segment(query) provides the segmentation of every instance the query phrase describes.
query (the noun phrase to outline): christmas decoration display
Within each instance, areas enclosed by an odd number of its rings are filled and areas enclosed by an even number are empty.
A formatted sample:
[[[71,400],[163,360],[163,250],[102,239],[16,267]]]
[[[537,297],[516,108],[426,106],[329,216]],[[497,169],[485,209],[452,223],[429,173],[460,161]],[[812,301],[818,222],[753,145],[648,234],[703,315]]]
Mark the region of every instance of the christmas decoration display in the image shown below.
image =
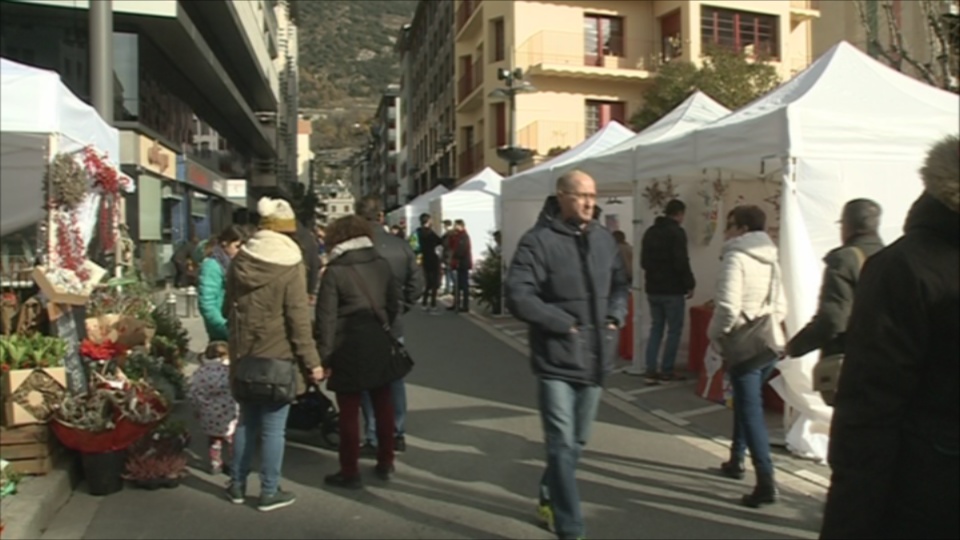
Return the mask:
[[[727,187],[723,181],[719,178],[711,182],[705,178],[701,182],[701,186],[698,191],[698,195],[704,203],[704,209],[702,213],[703,223],[703,228],[700,240],[702,245],[709,245],[715,236],[719,220],[722,199]]]
[[[659,211],[663,209],[669,201],[677,197],[674,185],[670,177],[668,177],[662,189],[659,180],[654,180],[651,185],[644,189],[643,196],[648,202],[650,209]]]

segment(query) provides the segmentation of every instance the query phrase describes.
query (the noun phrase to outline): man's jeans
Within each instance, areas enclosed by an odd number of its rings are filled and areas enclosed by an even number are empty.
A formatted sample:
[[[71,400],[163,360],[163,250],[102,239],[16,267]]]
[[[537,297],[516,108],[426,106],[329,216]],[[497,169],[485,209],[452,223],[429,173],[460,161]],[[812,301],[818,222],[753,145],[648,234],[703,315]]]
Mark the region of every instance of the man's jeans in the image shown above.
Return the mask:
[[[404,437],[405,433],[405,421],[407,406],[406,393],[404,379],[400,379],[391,383],[390,387],[393,403],[395,422],[395,427],[394,432],[396,438]],[[361,405],[363,418],[365,427],[365,442],[375,447],[377,439],[376,430],[376,423],[373,404],[369,392],[362,392]],[[404,338],[400,337],[398,341],[404,344]]]
[[[755,471],[759,474],[773,474],[773,467],[763,405],[763,388],[775,365],[775,361],[773,357],[770,362],[759,368],[740,374],[730,375],[733,392],[734,426],[733,441],[731,449],[732,459],[743,464],[746,450],[749,449]]]
[[[539,379],[539,402],[547,453],[547,465],[540,482],[540,504],[548,504],[552,507],[556,532],[560,538],[579,538],[584,536],[585,530],[581,513],[579,494],[575,476],[577,463],[589,437],[592,424],[596,414],[602,389],[598,386],[572,383],[549,379]]]
[[[663,356],[661,373],[666,374],[673,373],[685,318],[685,299],[683,295],[661,295],[649,294],[648,299],[651,317],[651,328],[646,351],[646,372],[650,374],[658,372],[657,362],[665,330],[667,335]]]
[[[455,288],[456,276],[456,272],[448,266],[449,267],[445,267],[444,273],[445,277],[445,290],[446,294],[453,294]]]
[[[284,453],[286,424],[290,408],[289,404],[272,404],[240,403],[240,414],[234,438],[235,445],[231,475],[232,484],[245,488],[247,478],[250,472],[258,435],[262,443],[261,454],[261,471],[260,476],[262,496],[270,496],[277,493],[279,484]]]

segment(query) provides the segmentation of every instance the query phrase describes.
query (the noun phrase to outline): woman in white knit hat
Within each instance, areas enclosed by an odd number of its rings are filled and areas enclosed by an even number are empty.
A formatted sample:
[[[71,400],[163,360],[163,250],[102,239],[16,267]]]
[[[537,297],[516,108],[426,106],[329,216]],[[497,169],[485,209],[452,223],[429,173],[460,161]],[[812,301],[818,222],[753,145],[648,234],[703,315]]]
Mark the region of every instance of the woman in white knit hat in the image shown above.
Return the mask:
[[[258,435],[262,442],[259,510],[268,511],[288,506],[295,501],[294,495],[279,488],[285,441],[285,429],[291,403],[245,399],[237,382],[238,365],[245,358],[293,362],[297,364],[296,395],[302,394],[306,388],[305,373],[315,380],[323,380],[323,371],[312,334],[310,308],[301,248],[294,239],[297,229],[295,214],[287,201],[265,197],[258,202],[257,209],[260,216],[259,229],[243,246],[229,267],[224,309],[229,325],[230,358],[237,360],[231,364],[231,380],[235,397],[240,405],[240,416],[234,439],[235,450],[228,497],[233,503],[242,504],[245,499],[247,482]]]

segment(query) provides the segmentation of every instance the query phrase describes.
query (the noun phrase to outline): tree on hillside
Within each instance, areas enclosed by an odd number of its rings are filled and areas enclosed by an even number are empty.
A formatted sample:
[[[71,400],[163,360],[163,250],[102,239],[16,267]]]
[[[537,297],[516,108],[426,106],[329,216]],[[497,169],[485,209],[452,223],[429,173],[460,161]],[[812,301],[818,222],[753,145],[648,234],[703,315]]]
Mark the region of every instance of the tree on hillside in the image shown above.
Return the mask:
[[[888,0],[856,0],[856,8],[865,34],[868,53],[900,72],[907,72],[933,86],[960,94],[958,79],[960,73],[960,21],[957,14],[958,8],[956,1],[920,0],[910,2],[908,6]],[[902,10],[906,8],[919,11],[924,22],[922,40],[905,40],[902,25]]]
[[[695,90],[700,90],[724,106],[732,110],[739,108],[777,87],[780,81],[775,67],[761,60],[754,60],[744,53],[722,48],[706,49],[703,65],[699,68],[693,63],[675,60],[662,64],[652,84],[643,92],[644,106],[629,120],[633,130],[640,131],[653,124],[680,104]]]

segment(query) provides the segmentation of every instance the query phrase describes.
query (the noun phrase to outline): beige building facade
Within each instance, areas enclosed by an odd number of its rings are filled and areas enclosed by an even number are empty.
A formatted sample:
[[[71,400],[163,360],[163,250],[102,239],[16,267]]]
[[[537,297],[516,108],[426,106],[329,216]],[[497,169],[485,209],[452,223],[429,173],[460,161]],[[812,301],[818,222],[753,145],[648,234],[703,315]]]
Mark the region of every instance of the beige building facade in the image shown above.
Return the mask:
[[[634,1],[603,0],[597,1],[531,0],[525,1],[457,0],[455,22],[455,70],[457,101],[458,178],[462,181],[488,165],[504,175],[508,164],[497,156],[496,149],[510,144],[508,103],[489,94],[504,85],[497,77],[499,69],[523,69],[523,78],[536,90],[516,96],[516,145],[536,151],[534,159],[525,166],[544,160],[547,156],[577,144],[614,119],[624,124],[642,107],[642,91],[656,76],[660,64],[675,59],[699,62],[705,47],[711,44],[736,48],[772,60],[784,80],[808,65],[812,59],[811,22],[820,16],[815,0],[696,1],[666,0]]]

